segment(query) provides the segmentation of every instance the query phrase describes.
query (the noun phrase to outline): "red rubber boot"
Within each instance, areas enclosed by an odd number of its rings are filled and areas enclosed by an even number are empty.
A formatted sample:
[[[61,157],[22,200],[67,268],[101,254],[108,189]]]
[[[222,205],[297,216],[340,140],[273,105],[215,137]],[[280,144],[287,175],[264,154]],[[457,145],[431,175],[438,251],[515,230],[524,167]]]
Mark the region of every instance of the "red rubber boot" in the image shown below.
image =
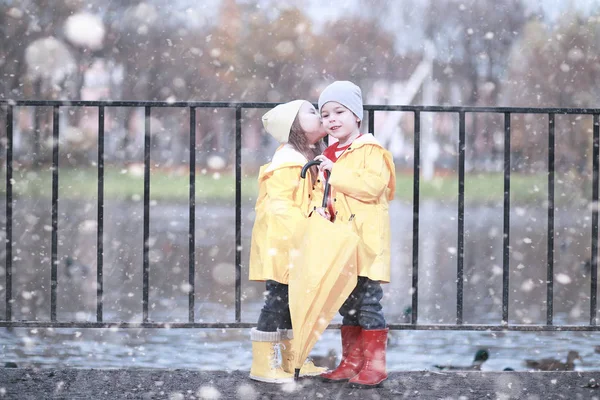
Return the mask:
[[[361,369],[363,365],[363,350],[361,340],[362,327],[356,326],[343,325],[341,328],[342,346],[342,359],[338,367],[332,371],[320,375],[324,380],[330,382],[342,382],[354,377]]]
[[[388,376],[386,370],[386,351],[388,328],[380,330],[362,330],[361,336],[363,348],[363,354],[364,360],[362,368],[357,375],[350,379],[349,383],[354,387],[372,387],[380,385]]]

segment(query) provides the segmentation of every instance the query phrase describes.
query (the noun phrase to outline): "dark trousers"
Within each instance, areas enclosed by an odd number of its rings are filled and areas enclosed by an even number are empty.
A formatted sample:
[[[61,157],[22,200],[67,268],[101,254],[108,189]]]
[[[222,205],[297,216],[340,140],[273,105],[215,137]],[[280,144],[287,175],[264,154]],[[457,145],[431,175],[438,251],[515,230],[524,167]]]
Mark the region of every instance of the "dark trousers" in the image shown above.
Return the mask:
[[[377,330],[386,328],[386,323],[380,302],[383,296],[383,291],[381,285],[378,281],[374,281],[366,277],[359,276],[356,287],[342,306],[339,312],[343,317],[342,324],[347,325],[360,326],[366,330]]]
[[[288,285],[271,280],[266,280],[266,287],[265,304],[263,307],[260,314],[257,325],[257,331],[274,332],[278,329],[292,329],[291,318],[289,308]]]

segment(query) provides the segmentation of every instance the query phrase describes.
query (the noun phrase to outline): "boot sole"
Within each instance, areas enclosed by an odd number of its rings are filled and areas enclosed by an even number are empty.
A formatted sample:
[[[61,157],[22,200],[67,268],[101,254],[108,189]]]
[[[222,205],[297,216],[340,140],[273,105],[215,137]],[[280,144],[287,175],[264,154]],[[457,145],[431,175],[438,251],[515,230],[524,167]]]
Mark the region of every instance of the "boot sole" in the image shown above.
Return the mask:
[[[350,382],[348,386],[351,388],[362,389],[376,388],[380,388],[383,387],[383,381],[376,384],[371,385],[367,384],[363,384],[355,383]]]
[[[344,383],[348,382],[351,378],[339,379],[331,379],[323,377],[321,377],[321,379],[323,382],[330,383]]]
[[[282,384],[287,383],[291,383],[295,382],[293,377],[289,378],[279,379],[273,379],[250,375],[250,379],[266,383]]]
[[[306,377],[319,377],[324,373],[328,371],[322,371],[324,372],[306,373],[300,373],[299,377],[301,378]],[[294,374],[294,372],[288,372],[288,371],[284,369],[285,372],[289,373]]]

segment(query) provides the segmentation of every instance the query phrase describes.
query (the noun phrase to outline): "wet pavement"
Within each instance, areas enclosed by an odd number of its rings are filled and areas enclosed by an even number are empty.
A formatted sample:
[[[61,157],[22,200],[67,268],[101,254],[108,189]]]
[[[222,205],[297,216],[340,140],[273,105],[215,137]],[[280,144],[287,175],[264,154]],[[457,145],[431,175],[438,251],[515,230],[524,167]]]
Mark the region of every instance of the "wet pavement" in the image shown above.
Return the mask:
[[[256,382],[248,379],[248,371],[235,371],[231,372],[154,369],[99,370],[89,369],[43,369],[5,368],[0,370],[0,399],[92,399],[96,400],[121,399],[167,399],[172,400],[195,399],[230,399],[251,400],[274,399],[429,399],[478,399],[521,399],[536,400],[559,399],[600,399],[600,389],[595,382],[600,382],[600,372],[433,372],[429,371],[393,372],[380,388],[356,389],[344,384],[323,383],[316,378],[304,379],[294,383],[279,385]]]

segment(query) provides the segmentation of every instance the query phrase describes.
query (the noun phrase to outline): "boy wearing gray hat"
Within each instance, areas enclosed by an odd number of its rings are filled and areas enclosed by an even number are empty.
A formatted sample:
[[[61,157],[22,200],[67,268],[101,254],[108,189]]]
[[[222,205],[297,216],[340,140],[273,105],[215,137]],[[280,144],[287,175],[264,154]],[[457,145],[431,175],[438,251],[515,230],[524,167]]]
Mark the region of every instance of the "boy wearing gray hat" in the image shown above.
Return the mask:
[[[371,387],[381,384],[387,377],[386,366],[386,347],[388,331],[380,302],[383,296],[381,284],[390,282],[390,229],[388,209],[388,202],[393,199],[395,190],[395,168],[391,154],[379,144],[372,134],[361,134],[360,128],[363,117],[362,93],[359,87],[348,81],[336,81],[324,89],[319,98],[318,105],[324,128],[337,142],[326,149],[322,155],[315,157],[320,161],[319,170],[329,170],[336,223],[352,223],[360,239],[357,253],[358,280],[357,285],[339,311],[343,318],[341,330],[342,346],[342,361],[335,370],[321,375],[325,380],[334,382],[349,381],[352,386]],[[319,214],[327,216],[328,210],[318,209]]]

